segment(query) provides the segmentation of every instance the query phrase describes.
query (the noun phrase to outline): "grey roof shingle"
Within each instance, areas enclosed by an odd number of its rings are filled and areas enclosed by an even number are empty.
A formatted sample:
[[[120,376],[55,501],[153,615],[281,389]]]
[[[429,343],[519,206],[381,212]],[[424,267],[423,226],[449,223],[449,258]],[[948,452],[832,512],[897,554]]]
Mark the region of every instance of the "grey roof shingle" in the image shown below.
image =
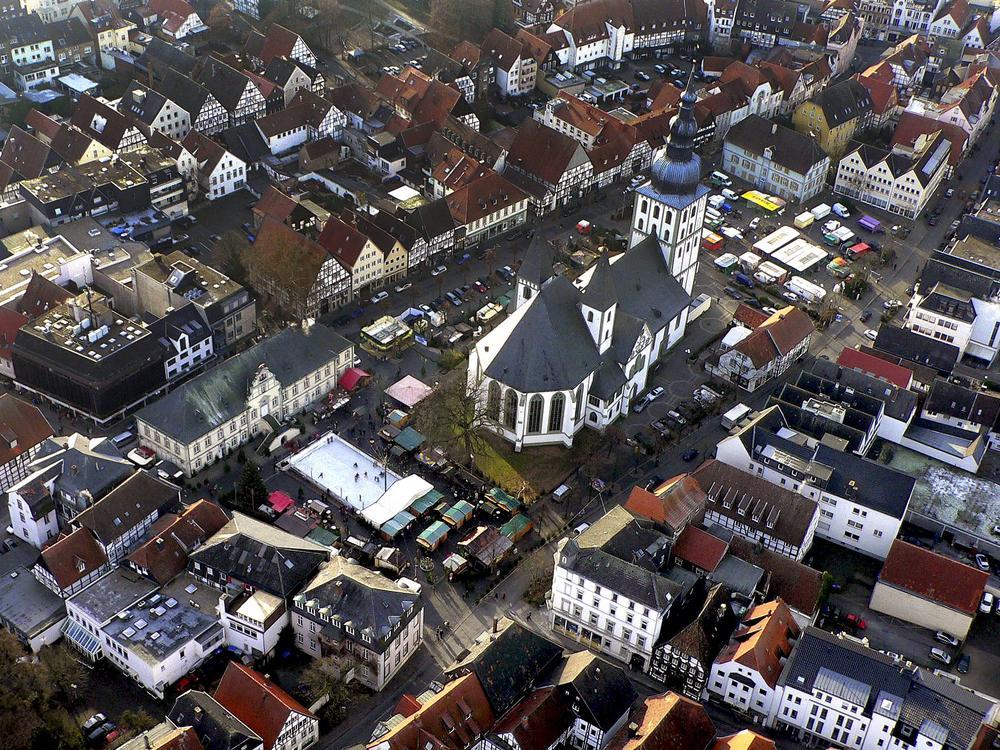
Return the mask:
[[[234,715],[211,696],[201,691],[189,690],[177,698],[168,714],[169,720],[178,726],[189,726],[193,727],[205,750],[252,750],[262,746],[262,739]]]
[[[351,344],[330,328],[316,324],[305,330],[298,327],[287,328],[178,387],[169,394],[138,412],[137,419],[153,426],[176,440],[189,443],[243,412],[246,407],[247,388],[262,365],[266,365],[282,386],[288,386],[333,360]]]
[[[725,139],[727,144],[731,143],[758,156],[762,156],[767,149],[771,150],[771,161],[796,173],[805,175],[811,168],[829,158],[814,137],[769,121],[757,115],[751,115],[738,123],[729,130]]]

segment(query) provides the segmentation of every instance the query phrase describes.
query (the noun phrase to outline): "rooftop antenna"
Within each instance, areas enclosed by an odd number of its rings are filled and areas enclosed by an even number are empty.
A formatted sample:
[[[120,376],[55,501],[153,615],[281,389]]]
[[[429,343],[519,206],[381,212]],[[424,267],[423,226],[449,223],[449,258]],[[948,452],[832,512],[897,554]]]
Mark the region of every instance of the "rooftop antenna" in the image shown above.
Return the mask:
[[[97,319],[93,309],[91,288],[88,284],[85,288],[87,303],[90,320],[92,330],[96,330],[97,326]]]

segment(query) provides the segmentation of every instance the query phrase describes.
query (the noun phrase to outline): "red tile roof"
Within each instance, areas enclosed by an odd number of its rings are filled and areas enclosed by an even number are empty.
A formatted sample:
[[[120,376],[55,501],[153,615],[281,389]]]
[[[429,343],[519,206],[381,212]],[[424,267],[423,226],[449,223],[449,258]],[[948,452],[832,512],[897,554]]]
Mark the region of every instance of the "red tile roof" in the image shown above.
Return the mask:
[[[719,565],[727,553],[728,543],[699,528],[689,525],[684,528],[677,540],[673,549],[673,554],[677,557],[700,569],[710,573]]]
[[[81,527],[69,534],[63,536],[41,551],[41,565],[51,573],[60,588],[66,589],[109,562],[107,557],[89,529]]]
[[[203,499],[195,502],[178,515],[168,514],[160,518],[153,526],[149,540],[130,554],[127,560],[163,586],[185,569],[189,553],[223,527],[229,520],[226,514],[218,505]]]
[[[557,185],[565,173],[571,166],[580,146],[578,142],[554,129],[546,126],[533,119],[525,119],[518,128],[507,158],[508,165],[519,169],[550,185]]]
[[[512,734],[516,741],[516,746],[522,750],[549,750],[573,723],[575,717],[567,700],[551,685],[536,690],[517,704],[493,730],[498,735]]]
[[[295,33],[277,23],[273,23],[265,36],[261,50],[258,56],[266,66],[275,57],[283,56],[290,57],[295,45],[300,37]]]
[[[281,731],[292,712],[315,718],[310,712],[278,686],[259,673],[236,662],[230,662],[214,695],[215,699],[262,738],[264,742],[264,750],[271,750]]]
[[[902,589],[915,595],[967,614],[976,614],[989,574],[950,558],[900,540],[895,540],[879,575],[878,582]]]
[[[962,128],[951,123],[920,115],[914,112],[903,112],[894,131],[890,142],[891,146],[902,145],[912,148],[920,135],[930,135],[942,130],[951,144],[949,155],[949,163],[955,167],[961,161],[968,136]]]
[[[466,750],[474,745],[484,733],[492,727],[496,718],[477,676],[473,673],[469,673],[446,684],[442,691],[435,694],[420,706],[419,710],[393,726],[389,731],[368,747],[388,750]]]
[[[637,486],[631,492],[625,504],[625,508],[635,515],[669,526],[678,531],[704,512],[706,496],[696,480],[685,474],[667,481],[657,489],[655,494]]]
[[[24,325],[31,321],[29,318],[16,310],[8,307],[0,307],[0,359],[10,360],[12,356],[12,349],[17,332]]]
[[[522,190],[500,175],[494,172],[490,172],[447,196],[446,201],[448,208],[456,222],[461,225],[467,225],[523,201],[527,201],[528,197]]]
[[[770,316],[748,336],[736,344],[733,349],[747,356],[758,370],[779,356],[785,356],[814,332],[815,328],[809,316],[799,308],[789,306]]]
[[[0,467],[54,435],[53,430],[43,414],[37,407],[10,394],[2,394],[0,398]]]
[[[630,726],[624,727],[609,744],[608,750],[701,750],[709,745],[716,733],[714,724],[701,704],[686,697],[671,692],[646,698],[641,705],[634,710],[628,721]],[[635,730],[630,729],[632,725],[638,725]]]
[[[762,311],[753,308],[740,302],[734,314],[734,320],[751,329],[755,329],[762,325],[770,316]]]
[[[791,653],[793,640],[799,636],[800,629],[787,605],[780,598],[757,606],[745,616],[731,643],[725,647],[716,659],[716,663],[736,662],[756,672],[770,687],[774,687],[781,673],[782,661]]]
[[[286,221],[297,205],[296,201],[273,185],[269,185],[253,209],[253,213],[262,216],[269,216],[281,222]]]
[[[347,269],[353,269],[365,247],[368,241],[366,236],[337,217],[331,217],[325,225],[317,241]]]
[[[904,389],[910,388],[913,378],[913,371],[907,368],[872,355],[852,348],[844,348],[838,358],[837,365],[857,371],[886,381]]]
[[[763,736],[749,729],[744,729],[738,733],[717,739],[710,750],[775,750],[776,746],[774,741]]]

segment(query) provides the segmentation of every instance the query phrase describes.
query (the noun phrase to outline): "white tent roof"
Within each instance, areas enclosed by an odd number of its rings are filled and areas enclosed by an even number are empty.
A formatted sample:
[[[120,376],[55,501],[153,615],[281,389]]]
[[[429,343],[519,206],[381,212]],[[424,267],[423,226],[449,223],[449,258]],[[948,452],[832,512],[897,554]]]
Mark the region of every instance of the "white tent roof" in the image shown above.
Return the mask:
[[[432,393],[432,388],[411,375],[407,375],[386,389],[386,394],[407,408],[411,408]]]
[[[373,527],[378,528],[401,512],[410,507],[414,501],[434,488],[431,484],[417,475],[409,475],[393,483],[388,489],[375,503],[364,509],[361,513],[362,517]]]

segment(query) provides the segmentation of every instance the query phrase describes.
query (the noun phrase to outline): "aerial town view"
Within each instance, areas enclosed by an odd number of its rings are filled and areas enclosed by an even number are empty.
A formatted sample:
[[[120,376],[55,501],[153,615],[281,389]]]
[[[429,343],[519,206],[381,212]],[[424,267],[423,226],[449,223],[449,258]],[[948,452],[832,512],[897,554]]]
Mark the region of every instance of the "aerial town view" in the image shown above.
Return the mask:
[[[1000,0],[0,0],[0,750],[1000,750]]]

